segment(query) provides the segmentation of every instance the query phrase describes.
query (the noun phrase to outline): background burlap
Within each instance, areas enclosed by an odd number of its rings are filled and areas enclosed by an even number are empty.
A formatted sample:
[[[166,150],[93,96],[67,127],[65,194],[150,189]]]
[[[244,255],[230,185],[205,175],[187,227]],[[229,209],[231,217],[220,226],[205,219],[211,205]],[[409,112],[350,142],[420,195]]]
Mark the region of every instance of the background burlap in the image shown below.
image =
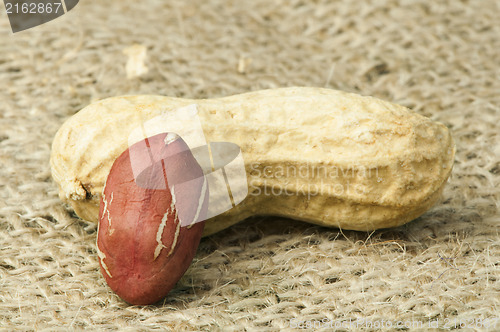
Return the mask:
[[[498,205],[500,189],[500,4],[497,0],[375,1],[280,0],[230,1],[217,0],[169,1],[114,1],[82,1],[74,10],[53,22],[13,35],[2,6],[0,20],[0,328],[28,330],[106,329],[130,331],[151,329],[238,330],[293,328],[300,320],[363,323],[355,319],[423,324],[438,321],[440,327],[476,319],[480,327],[486,318],[500,318]],[[95,245],[96,225],[78,219],[71,210],[60,201],[48,167],[51,139],[64,120],[95,99],[125,94],[159,94],[195,98],[220,96],[281,86],[320,86],[371,95],[402,104],[449,126],[457,142],[456,164],[442,201],[418,219],[402,227],[368,233],[322,228],[291,220],[270,218],[249,220],[203,240],[191,268],[161,305],[142,307],[128,306],[110,291],[100,273]],[[134,44],[146,45],[148,73],[138,78],[126,79],[124,49]]]

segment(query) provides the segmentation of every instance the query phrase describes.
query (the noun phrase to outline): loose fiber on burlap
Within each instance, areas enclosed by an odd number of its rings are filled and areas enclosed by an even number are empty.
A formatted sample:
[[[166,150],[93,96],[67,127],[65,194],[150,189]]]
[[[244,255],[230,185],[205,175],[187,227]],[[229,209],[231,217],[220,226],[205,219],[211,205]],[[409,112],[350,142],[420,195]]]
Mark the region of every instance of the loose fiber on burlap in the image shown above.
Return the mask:
[[[420,329],[475,325],[476,330],[500,318],[500,252],[498,203],[500,196],[500,3],[496,0],[468,0],[417,1],[403,0],[343,1],[312,0],[244,1],[202,0],[186,1],[81,1],[71,12],[51,22],[13,35],[2,6],[0,18],[0,330],[37,330],[104,329],[131,331],[153,329],[180,330],[273,330],[312,327],[331,330],[343,324],[343,330],[375,329],[382,324]],[[315,86],[339,89],[389,100],[409,107],[449,126],[458,145],[454,170],[440,203],[416,220],[402,227],[367,233],[323,228],[296,221],[269,217],[249,220],[202,240],[193,265],[162,304],[143,307],[129,306],[112,293],[101,276],[95,247],[96,225],[79,219],[70,208],[60,201],[49,170],[50,143],[59,126],[70,116],[97,98],[127,94],[157,94],[194,98],[215,97],[282,86]],[[146,47],[145,68],[139,77],[127,76],[126,65],[130,47],[136,44]]]

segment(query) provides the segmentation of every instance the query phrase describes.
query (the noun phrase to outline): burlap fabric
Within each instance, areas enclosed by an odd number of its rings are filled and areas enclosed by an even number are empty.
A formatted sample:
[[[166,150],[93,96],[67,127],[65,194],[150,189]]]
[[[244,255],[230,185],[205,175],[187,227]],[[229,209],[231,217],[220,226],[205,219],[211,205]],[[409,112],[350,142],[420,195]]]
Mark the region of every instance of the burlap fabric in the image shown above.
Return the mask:
[[[382,1],[221,1],[82,1],[75,9],[55,21],[12,35],[4,9],[0,13],[0,328],[7,330],[61,330],[90,328],[130,331],[155,329],[178,330],[270,330],[312,327],[331,330],[343,323],[343,330],[377,330],[377,324],[413,324],[414,330],[423,330],[437,322],[440,328],[474,323],[478,330],[500,317],[500,253],[498,204],[500,193],[500,4],[497,0]],[[214,97],[281,86],[314,86],[334,88],[374,96],[402,104],[449,126],[457,142],[456,165],[441,202],[423,216],[402,227],[368,233],[330,229],[273,217],[249,220],[203,240],[193,264],[165,301],[159,305],[143,307],[128,306],[110,291],[100,273],[95,245],[96,225],[79,219],[60,201],[48,167],[51,139],[64,120],[95,99],[126,94],[160,94],[193,98]],[[135,44],[145,45],[147,73],[127,80],[125,49]]]

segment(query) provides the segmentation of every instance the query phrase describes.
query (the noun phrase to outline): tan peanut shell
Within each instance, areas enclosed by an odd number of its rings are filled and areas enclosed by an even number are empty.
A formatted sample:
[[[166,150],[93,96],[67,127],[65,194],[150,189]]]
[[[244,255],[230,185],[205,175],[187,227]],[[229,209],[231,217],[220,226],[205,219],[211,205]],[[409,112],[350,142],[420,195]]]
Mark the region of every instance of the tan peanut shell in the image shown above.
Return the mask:
[[[253,215],[277,215],[305,221],[316,224],[354,230],[370,230],[398,226],[418,217],[435,204],[452,169],[455,151],[455,145],[449,131],[443,124],[435,122],[404,107],[374,98],[327,89],[297,87],[265,90],[216,99],[193,100],[150,95],[112,97],[91,104],[67,120],[57,133],[53,142],[51,160],[53,178],[60,188],[60,198],[69,203],[81,218],[98,222],[99,203],[105,180],[115,159],[128,148],[128,136],[133,129],[159,114],[192,104],[197,104],[200,119],[207,142],[231,142],[240,146],[245,164],[249,189],[249,194],[244,201],[229,211],[206,221],[204,235],[212,234]]]

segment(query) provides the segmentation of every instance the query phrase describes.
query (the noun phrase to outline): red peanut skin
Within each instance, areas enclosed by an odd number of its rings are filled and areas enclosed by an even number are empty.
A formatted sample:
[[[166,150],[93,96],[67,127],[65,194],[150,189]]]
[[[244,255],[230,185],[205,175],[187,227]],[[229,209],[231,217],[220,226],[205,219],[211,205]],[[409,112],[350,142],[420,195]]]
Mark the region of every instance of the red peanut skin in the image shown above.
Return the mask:
[[[199,220],[203,220],[208,208],[208,190],[202,196],[203,173],[199,165],[182,139],[178,137],[175,141],[165,144],[164,140],[167,134],[163,133],[149,138],[132,146],[119,156],[113,165],[107,179],[101,200],[97,241],[97,246],[101,271],[111,289],[125,301],[131,304],[141,305],[152,304],[165,297],[188,268],[196,252],[204,227],[204,221],[194,223],[183,227],[175,213],[180,205],[187,207],[190,216],[194,217],[198,208]],[[154,158],[153,166],[144,171],[138,178],[134,179],[131,160],[131,155],[136,158],[144,151]],[[189,182],[189,186],[174,190],[175,206],[172,210],[172,194],[169,188],[166,173],[169,179],[180,183],[190,179],[198,179]],[[160,189],[143,188],[144,183],[154,186],[163,182],[168,188]],[[147,157],[134,162],[151,162]],[[139,178],[148,180],[139,183]],[[166,158],[174,153],[175,157]],[[162,234],[159,242],[158,233]]]

